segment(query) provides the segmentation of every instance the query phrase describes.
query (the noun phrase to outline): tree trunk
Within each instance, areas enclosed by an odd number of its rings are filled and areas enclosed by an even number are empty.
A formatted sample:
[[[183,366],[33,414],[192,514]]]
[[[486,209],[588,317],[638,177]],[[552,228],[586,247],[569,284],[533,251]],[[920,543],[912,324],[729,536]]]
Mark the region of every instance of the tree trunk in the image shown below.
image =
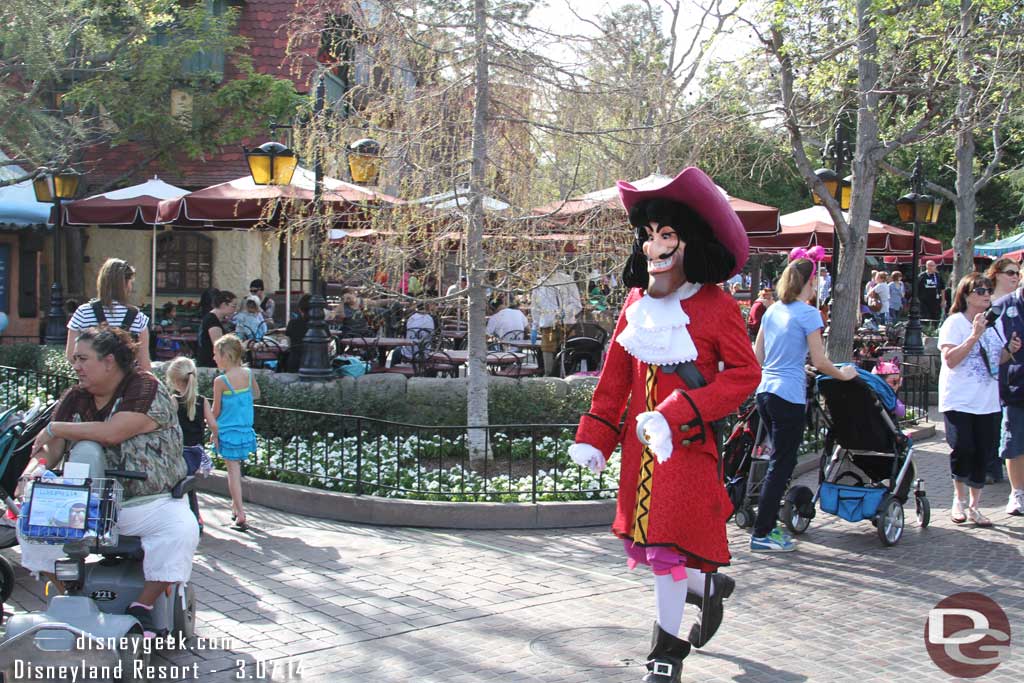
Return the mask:
[[[974,172],[975,152],[974,127],[969,122],[974,95],[969,79],[966,75],[959,86],[956,108],[957,133],[956,138],[956,227],[953,243],[954,251],[953,276],[949,286],[954,290],[960,279],[974,269],[973,252],[976,201]],[[958,60],[967,60],[967,39],[974,21],[973,0],[961,0],[961,20],[959,30]],[[959,63],[968,64],[968,60]]]
[[[852,357],[854,333],[858,325],[861,295],[861,284],[863,273],[867,240],[868,217],[870,211],[871,195],[854,194],[847,239],[842,242],[837,273],[833,283],[832,305],[830,311],[830,324],[827,351],[829,358],[834,362],[848,362]]]
[[[839,268],[835,280],[827,353],[832,362],[848,362],[852,357],[854,335],[857,327],[861,295],[861,283],[865,262],[868,228],[879,160],[878,123],[875,113],[878,103],[877,85],[879,69],[875,60],[877,53],[877,32],[872,23],[871,0],[857,0],[858,107],[856,145],[852,166],[854,178],[848,224],[834,217],[836,235],[841,243]]]
[[[469,454],[471,462],[485,459],[487,454],[488,394],[486,356],[486,307],[484,283],[485,267],[483,250],[484,212],[482,199],[485,180],[487,147],[487,120],[489,101],[486,0],[474,0],[476,76],[472,139],[472,162],[470,178],[470,199],[467,216],[467,256],[469,295],[468,334],[469,363],[468,368],[467,413]]]

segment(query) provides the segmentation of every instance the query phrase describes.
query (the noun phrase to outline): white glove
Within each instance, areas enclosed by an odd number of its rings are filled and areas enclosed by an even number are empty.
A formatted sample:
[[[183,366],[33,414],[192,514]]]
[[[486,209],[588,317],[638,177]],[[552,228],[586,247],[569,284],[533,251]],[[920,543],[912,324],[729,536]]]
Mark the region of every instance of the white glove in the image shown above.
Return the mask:
[[[580,466],[589,468],[595,475],[599,475],[606,466],[606,461],[602,453],[590,444],[582,443],[577,443],[570,446],[568,453],[573,462]]]
[[[657,411],[651,411],[638,414],[636,432],[638,438],[642,444],[648,446],[655,455],[659,464],[668,460],[672,453],[671,429],[663,415]]]

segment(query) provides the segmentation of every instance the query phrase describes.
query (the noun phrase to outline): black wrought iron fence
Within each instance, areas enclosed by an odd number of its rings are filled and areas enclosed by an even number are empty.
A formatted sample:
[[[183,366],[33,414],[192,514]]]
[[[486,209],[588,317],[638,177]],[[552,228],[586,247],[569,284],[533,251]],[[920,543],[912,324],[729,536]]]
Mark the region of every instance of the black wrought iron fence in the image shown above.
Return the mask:
[[[71,376],[41,372],[5,366],[0,366],[0,407],[14,407],[25,408],[37,399],[44,403],[57,399],[68,388],[77,382],[76,378]]]
[[[251,458],[246,471],[257,476],[351,493],[430,500],[521,502],[613,498],[617,489],[616,464],[597,477],[573,464],[566,455],[575,431],[575,424],[492,425],[485,427],[413,425],[374,418],[264,406],[256,406],[256,425],[259,447],[256,457]],[[303,432],[289,434],[288,423],[302,421]]]
[[[260,405],[254,411],[259,450],[246,467],[250,476],[357,494],[430,500],[516,502],[537,502],[561,500],[589,500],[615,497],[618,479],[618,457],[614,457],[599,477],[572,463],[567,454],[575,433],[576,424],[515,424],[480,427],[415,425],[368,417]],[[53,400],[76,381],[71,377],[0,366],[0,405],[24,407],[36,399]],[[816,451],[822,447],[829,419],[821,410],[810,410],[802,451]],[[726,418],[724,436],[731,432],[740,412]],[[906,395],[920,401],[921,392],[912,381]]]
[[[584,500],[614,497],[617,489],[617,457],[599,477],[573,464],[566,454],[575,434],[575,424],[492,425],[484,427],[414,425],[367,417],[257,405],[254,413],[259,448],[246,467],[251,476],[358,494],[431,500],[533,502],[559,500]],[[57,399],[76,378],[0,366],[0,405],[23,408],[37,399],[47,402]]]
[[[901,367],[902,371],[902,383],[898,392],[898,397],[906,407],[906,413],[899,423],[907,427],[928,419],[929,397],[932,384],[932,380],[928,366],[911,363],[903,363]]]

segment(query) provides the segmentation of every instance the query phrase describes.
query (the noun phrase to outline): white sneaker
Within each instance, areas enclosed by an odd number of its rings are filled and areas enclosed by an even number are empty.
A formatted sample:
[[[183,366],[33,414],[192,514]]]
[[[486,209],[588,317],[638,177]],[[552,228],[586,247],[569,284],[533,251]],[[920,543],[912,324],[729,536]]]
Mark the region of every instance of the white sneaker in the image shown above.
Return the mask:
[[[1009,496],[1007,505],[1005,509],[1006,514],[1014,516],[1020,516],[1024,515],[1024,490],[1016,489],[1011,491]]]

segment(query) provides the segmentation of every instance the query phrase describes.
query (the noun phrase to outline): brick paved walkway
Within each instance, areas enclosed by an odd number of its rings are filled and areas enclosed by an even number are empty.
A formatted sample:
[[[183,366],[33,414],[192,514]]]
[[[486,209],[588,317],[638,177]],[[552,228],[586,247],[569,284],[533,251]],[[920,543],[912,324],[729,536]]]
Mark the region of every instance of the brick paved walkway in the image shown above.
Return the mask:
[[[200,636],[232,639],[232,649],[176,653],[158,664],[198,665],[200,682],[221,683],[264,674],[263,680],[293,680],[301,663],[301,681],[387,682],[576,681],[636,682],[640,679],[653,613],[650,575],[625,570],[620,543],[603,529],[514,532],[465,532],[357,527],[254,508],[249,516],[260,530],[245,536],[226,529],[230,509],[222,498],[203,496],[208,533],[201,545],[194,578],[200,601]],[[1004,515],[1007,484],[987,488],[983,507],[996,524],[993,529],[957,528],[948,521],[950,491],[946,448],[939,435],[917,449],[918,465],[933,505],[933,526],[921,531],[911,522],[897,547],[883,549],[869,521],[853,525],[823,514],[814,521],[796,553],[780,556],[751,555],[746,549],[747,534],[730,525],[737,591],[727,603],[726,621],[713,643],[687,660],[683,680],[771,683],[791,681],[948,681],[924,652],[923,636],[927,611],[947,595],[969,588],[990,595],[1007,611],[1017,642],[1024,638],[1024,571],[1022,565],[1024,519]],[[38,585],[19,569],[19,584],[9,610],[39,609]],[[982,681],[1019,681],[1020,664],[1011,660]],[[191,673],[166,679],[192,680]],[[16,560],[17,550],[3,551]]]

